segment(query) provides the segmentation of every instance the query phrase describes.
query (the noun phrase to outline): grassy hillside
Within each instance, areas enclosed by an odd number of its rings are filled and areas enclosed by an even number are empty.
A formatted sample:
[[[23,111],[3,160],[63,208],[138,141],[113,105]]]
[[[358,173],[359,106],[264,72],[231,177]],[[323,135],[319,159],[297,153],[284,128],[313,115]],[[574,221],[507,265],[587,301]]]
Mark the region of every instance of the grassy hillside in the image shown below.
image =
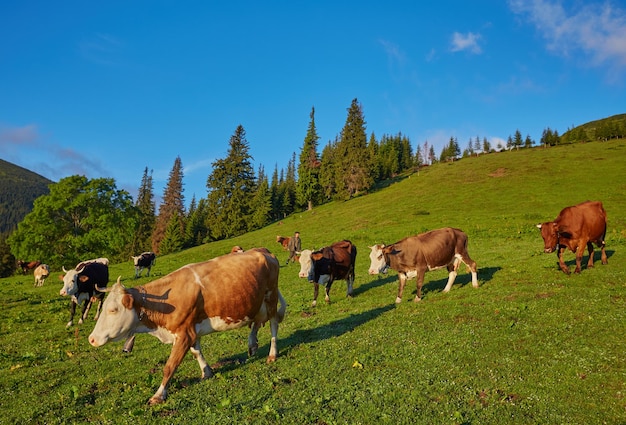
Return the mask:
[[[111,265],[111,277],[120,275],[128,287],[145,283],[190,262],[202,261],[230,251],[231,245],[270,247],[284,264],[288,254],[280,249],[274,237],[301,231],[304,248],[319,247],[344,238],[351,239],[358,247],[355,298],[346,299],[344,282],[336,282],[331,293],[332,303],[311,308],[312,286],[297,277],[297,265],[281,267],[279,286],[289,304],[286,318],[279,330],[279,358],[272,366],[264,363],[270,345],[268,326],[259,331],[260,354],[246,361],[247,329],[203,337],[202,347],[218,376],[201,382],[197,364],[189,355],[174,375],[167,403],[156,407],[145,406],[161,380],[163,366],[171,349],[151,336],[139,335],[133,354],[123,355],[120,342],[93,350],[86,341],[94,322],[66,330],[68,300],[59,298],[56,271],[43,288],[33,288],[31,276],[0,279],[0,295],[4,308],[0,310],[0,423],[265,423],[310,424],[437,423],[445,424],[626,423],[626,360],[624,356],[626,308],[626,139],[603,142],[499,153],[433,166],[373,193],[345,202],[333,203],[291,217],[253,233],[159,258],[152,277],[133,280],[132,262]],[[478,262],[480,289],[471,288],[470,276],[462,271],[450,293],[441,293],[448,276],[444,270],[427,273],[423,302],[414,304],[415,281],[408,284],[402,304],[394,305],[398,279],[394,271],[387,276],[368,276],[368,244],[394,241],[414,233],[445,226],[459,227],[469,234],[469,254]],[[568,277],[558,270],[555,255],[542,254],[543,242],[534,224],[555,218],[561,208],[589,199],[602,200],[608,214],[607,252],[610,262]],[[566,260],[572,267],[574,256],[568,252]]]
[[[0,234],[14,230],[19,222],[32,210],[34,200],[40,196],[49,193],[48,185],[53,182],[33,172],[13,164],[0,159]]]

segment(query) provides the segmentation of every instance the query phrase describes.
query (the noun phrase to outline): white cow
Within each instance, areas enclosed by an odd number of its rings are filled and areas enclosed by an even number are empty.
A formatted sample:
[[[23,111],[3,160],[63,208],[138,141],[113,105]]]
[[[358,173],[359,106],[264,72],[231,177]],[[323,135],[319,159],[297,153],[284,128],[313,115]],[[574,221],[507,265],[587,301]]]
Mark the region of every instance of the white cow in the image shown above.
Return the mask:
[[[39,287],[43,286],[47,277],[48,277],[50,273],[50,269],[48,265],[46,264],[41,264],[35,269],[34,274],[35,282],[34,286]]]

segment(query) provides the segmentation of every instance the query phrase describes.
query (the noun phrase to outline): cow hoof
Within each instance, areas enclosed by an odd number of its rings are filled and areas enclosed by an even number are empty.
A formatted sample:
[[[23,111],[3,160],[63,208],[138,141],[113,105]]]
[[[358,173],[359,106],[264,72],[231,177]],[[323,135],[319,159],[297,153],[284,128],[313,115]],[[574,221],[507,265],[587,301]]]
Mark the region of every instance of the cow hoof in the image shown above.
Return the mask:
[[[250,346],[248,349],[248,353],[249,357],[251,357],[255,355],[258,349],[258,344],[256,345]]]
[[[420,298],[416,296],[414,300],[415,303],[417,303],[421,301],[421,298]]]
[[[268,357],[266,361],[267,365],[268,364],[272,363],[276,361],[276,357],[274,356],[268,356]]]
[[[396,304],[400,304],[402,300],[400,297],[397,297],[395,301]]]
[[[211,378],[215,375],[214,374],[212,370],[209,366],[206,366],[203,370],[202,376],[201,378],[202,380]]]
[[[163,403],[166,400],[162,397],[158,396],[154,396],[149,399],[148,404],[152,406],[155,405]]]
[[[313,301],[311,305],[313,306],[311,307],[316,307],[316,301]]]
[[[71,321],[66,324],[66,328],[70,328],[73,324],[73,322]]]

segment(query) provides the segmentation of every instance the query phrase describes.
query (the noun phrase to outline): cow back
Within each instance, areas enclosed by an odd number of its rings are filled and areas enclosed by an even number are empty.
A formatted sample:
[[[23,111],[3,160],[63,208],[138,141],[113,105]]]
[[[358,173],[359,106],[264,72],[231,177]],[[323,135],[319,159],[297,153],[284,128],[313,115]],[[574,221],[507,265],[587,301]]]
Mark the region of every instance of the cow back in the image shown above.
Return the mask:
[[[463,231],[453,228],[442,228],[405,238],[400,241],[388,246],[384,248],[383,252],[385,256],[386,263],[393,269],[400,272],[405,272],[424,267],[439,267],[449,263],[452,258],[458,253],[465,252],[467,245],[467,236]]]
[[[314,279],[317,283],[321,275],[328,274],[332,276],[332,279],[345,279],[353,275],[357,252],[357,248],[348,240],[344,240],[334,243],[330,246],[322,248],[318,253],[322,256],[314,261],[315,273]]]
[[[601,202],[593,201],[589,201],[573,206],[564,208],[554,222],[560,237],[571,239],[587,238],[592,241],[603,240],[606,232],[606,213]]]

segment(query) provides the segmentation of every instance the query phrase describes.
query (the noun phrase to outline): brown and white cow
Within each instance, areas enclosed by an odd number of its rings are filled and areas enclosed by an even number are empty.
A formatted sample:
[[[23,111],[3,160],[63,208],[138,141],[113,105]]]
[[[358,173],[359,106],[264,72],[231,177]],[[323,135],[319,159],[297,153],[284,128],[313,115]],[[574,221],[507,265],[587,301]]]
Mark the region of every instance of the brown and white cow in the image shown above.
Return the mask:
[[[50,269],[48,265],[46,264],[41,264],[35,269],[34,273],[34,277],[35,281],[34,286],[39,287],[43,286],[45,282],[46,278],[48,278],[50,273]]]
[[[25,274],[29,271],[34,269],[40,265],[42,263],[38,260],[34,261],[30,261],[18,260],[17,263],[17,267],[21,269],[23,274]]]
[[[161,278],[139,287],[125,288],[118,279],[105,300],[102,314],[89,338],[90,344],[95,347],[140,333],[150,333],[165,343],[173,343],[172,350],[164,368],[162,382],[155,394],[149,400],[150,404],[162,403],[166,398],[168,383],[187,352],[191,352],[198,362],[204,378],[212,377],[213,373],[201,352],[200,337],[209,333],[234,329],[247,325],[252,328],[248,338],[248,353],[253,356],[258,348],[257,332],[265,322],[270,321],[271,339],[267,363],[275,361],[278,354],[276,342],[279,324],[285,316],[286,303],[278,288],[279,263],[275,256],[263,248],[249,250],[236,255],[226,254],[208,261],[187,265]]]
[[[558,256],[560,269],[567,274],[571,273],[563,259],[563,253],[568,248],[575,253],[576,259],[575,273],[580,273],[583,254],[586,246],[589,253],[587,268],[592,268],[594,261],[594,243],[601,248],[601,256],[602,264],[608,264],[605,248],[606,222],[606,212],[601,202],[593,201],[587,201],[576,205],[567,207],[562,210],[554,221],[538,224],[544,243],[544,252],[549,253],[556,251]]]
[[[343,240],[316,251],[306,250],[301,251],[299,261],[301,265],[301,269],[299,273],[299,278],[306,278],[314,284],[314,293],[312,306],[316,306],[316,302],[319,291],[319,285],[325,286],[325,302],[330,303],[329,293],[334,280],[346,280],[347,286],[347,296],[351,298],[353,291],[353,287],[355,275],[355,265],[357,252],[357,248],[348,240]]]
[[[405,238],[400,241],[390,245],[379,244],[371,246],[369,275],[386,273],[389,268],[398,271],[399,285],[396,302],[400,304],[407,279],[417,277],[417,292],[414,302],[421,301],[421,291],[426,271],[447,267],[449,274],[448,281],[443,292],[448,292],[454,283],[459,265],[462,261],[470,269],[472,277],[472,284],[474,288],[478,287],[476,262],[471,259],[467,251],[468,237],[463,231],[453,228],[443,228]]]

